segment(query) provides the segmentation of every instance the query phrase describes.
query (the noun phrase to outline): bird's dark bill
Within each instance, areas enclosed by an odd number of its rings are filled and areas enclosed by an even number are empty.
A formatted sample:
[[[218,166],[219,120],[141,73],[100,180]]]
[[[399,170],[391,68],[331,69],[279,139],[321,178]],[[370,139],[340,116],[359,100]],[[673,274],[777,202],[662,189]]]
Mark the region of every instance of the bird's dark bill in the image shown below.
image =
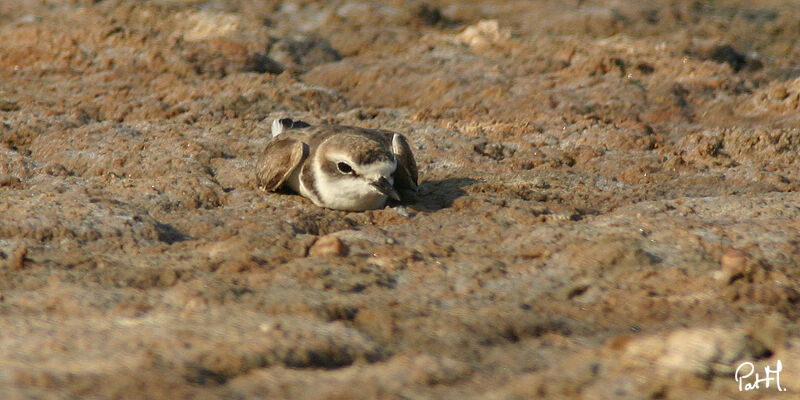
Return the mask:
[[[391,198],[397,201],[400,201],[400,197],[398,193],[394,188],[390,182],[386,178],[382,178],[376,182],[372,182],[371,185],[377,189],[381,193],[387,195]]]

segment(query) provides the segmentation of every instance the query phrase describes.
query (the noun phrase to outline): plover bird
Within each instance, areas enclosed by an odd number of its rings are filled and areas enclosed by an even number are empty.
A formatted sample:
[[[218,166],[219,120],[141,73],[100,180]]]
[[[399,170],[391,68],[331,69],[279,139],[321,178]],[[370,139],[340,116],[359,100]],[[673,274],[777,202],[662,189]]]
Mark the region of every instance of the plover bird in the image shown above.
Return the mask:
[[[398,201],[405,200],[400,194],[417,191],[418,173],[412,152],[404,136],[391,131],[366,129],[352,126],[326,125],[312,126],[303,122],[285,118],[273,120],[272,129],[273,140],[268,144],[258,165],[256,175],[259,187],[272,192],[287,186],[297,193],[309,199],[318,206],[341,210],[358,211],[383,208],[390,198]]]

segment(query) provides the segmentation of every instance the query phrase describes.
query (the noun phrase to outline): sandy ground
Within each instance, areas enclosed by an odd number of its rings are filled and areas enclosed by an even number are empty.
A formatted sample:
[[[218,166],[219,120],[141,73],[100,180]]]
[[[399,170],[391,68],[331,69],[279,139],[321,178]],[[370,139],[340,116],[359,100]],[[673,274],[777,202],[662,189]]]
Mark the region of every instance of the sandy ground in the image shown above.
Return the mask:
[[[386,1],[124,1],[0,1],[0,397],[6,399],[49,398],[556,399],[790,398],[800,392],[800,160],[800,5],[794,0],[743,1]],[[276,115],[404,132],[415,151],[422,181],[417,200],[404,208],[351,213],[320,209],[297,195],[260,192],[254,183],[254,168]],[[780,359],[782,385],[740,393],[733,372],[744,361],[774,368]]]

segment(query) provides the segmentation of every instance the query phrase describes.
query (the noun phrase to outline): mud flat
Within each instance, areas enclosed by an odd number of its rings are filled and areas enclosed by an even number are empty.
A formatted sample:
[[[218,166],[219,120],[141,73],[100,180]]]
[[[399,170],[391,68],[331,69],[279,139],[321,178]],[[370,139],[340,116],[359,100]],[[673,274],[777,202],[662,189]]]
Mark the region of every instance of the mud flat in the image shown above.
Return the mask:
[[[320,399],[739,398],[734,372],[742,362],[752,362],[758,371],[782,361],[781,386],[800,393],[800,158],[800,8],[795,1],[658,1],[639,4],[610,1],[393,1],[378,5],[364,1],[16,1],[0,4],[0,398],[289,398]],[[416,201],[404,208],[351,213],[320,209],[299,196],[261,192],[253,183],[254,162],[269,139],[269,125],[274,116],[396,130],[408,136],[417,157],[422,181]],[[785,395],[761,386],[750,397]]]

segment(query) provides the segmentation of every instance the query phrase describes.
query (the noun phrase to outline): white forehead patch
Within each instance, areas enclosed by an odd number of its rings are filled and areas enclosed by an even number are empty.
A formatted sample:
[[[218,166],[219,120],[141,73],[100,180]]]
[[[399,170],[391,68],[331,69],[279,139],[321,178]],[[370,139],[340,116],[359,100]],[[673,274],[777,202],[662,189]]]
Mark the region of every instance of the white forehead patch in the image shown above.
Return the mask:
[[[357,173],[363,176],[377,180],[381,177],[391,178],[391,175],[395,172],[396,168],[396,160],[391,160],[389,161],[382,161],[362,166],[354,167]]]

